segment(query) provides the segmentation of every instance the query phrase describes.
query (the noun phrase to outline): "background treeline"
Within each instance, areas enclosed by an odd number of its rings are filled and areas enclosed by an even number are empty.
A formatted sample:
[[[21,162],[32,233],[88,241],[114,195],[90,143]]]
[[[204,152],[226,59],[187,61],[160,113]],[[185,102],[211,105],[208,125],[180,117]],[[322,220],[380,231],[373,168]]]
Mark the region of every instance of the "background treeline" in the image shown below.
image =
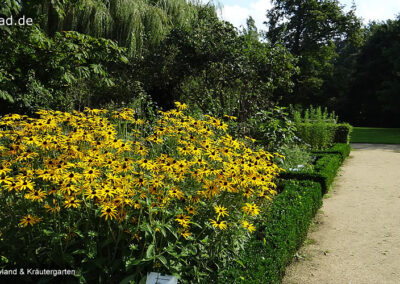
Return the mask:
[[[81,109],[85,107],[107,107],[125,105],[147,106],[154,104],[162,108],[169,108],[176,99],[188,103],[196,110],[218,116],[225,114],[238,116],[238,122],[244,122],[257,115],[261,110],[270,109],[277,104],[286,105],[292,104],[305,107],[311,104],[325,106],[339,114],[342,119],[358,126],[400,126],[399,108],[400,104],[400,19],[363,26],[360,19],[355,16],[355,7],[346,12],[338,1],[272,0],[273,8],[266,12],[266,32],[259,33],[250,17],[245,28],[237,30],[231,24],[218,19],[214,5],[182,0],[124,0],[95,1],[75,0],[51,1],[21,1],[1,0],[0,13],[3,17],[12,15],[16,18],[23,15],[34,18],[35,26],[0,26],[0,113],[16,112],[31,113],[40,108],[49,108],[63,110]]]

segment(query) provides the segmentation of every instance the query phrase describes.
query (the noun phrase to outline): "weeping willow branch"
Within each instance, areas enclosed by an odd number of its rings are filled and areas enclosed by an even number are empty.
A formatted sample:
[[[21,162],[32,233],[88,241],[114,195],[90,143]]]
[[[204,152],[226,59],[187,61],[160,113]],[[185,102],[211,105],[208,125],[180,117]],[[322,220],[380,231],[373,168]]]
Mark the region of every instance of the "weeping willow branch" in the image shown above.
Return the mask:
[[[194,5],[183,0],[67,0],[59,1],[45,0],[43,1],[23,1],[26,5],[30,5],[29,10],[35,10],[35,15],[47,15],[47,17],[42,17],[41,26],[51,35],[54,31],[69,30],[73,30],[93,36],[98,37],[103,37],[117,41],[120,46],[126,47],[131,55],[138,55],[142,54],[144,50],[155,47],[168,33],[172,27],[183,27],[190,23],[194,15]]]

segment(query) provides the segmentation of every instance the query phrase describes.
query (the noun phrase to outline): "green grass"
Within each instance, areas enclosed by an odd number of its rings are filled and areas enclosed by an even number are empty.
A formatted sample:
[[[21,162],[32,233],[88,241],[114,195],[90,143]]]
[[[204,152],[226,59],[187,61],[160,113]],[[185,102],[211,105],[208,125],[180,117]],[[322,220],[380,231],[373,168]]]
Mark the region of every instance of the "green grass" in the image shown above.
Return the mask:
[[[400,128],[376,128],[358,127],[354,127],[351,136],[350,143],[363,143],[384,144],[400,144]]]

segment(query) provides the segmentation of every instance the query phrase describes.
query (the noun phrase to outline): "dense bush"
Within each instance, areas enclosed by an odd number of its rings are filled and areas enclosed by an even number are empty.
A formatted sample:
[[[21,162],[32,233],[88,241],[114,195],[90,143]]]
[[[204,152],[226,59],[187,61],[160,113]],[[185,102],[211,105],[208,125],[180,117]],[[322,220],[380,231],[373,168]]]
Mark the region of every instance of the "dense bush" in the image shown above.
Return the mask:
[[[352,127],[350,124],[346,123],[342,123],[340,124],[332,124],[328,127],[330,127],[334,128],[334,134],[335,132],[334,139],[334,143],[344,143],[348,144],[350,141],[350,136],[352,131]]]
[[[114,42],[106,39],[96,38],[70,31],[55,34],[51,39],[38,26],[15,27],[9,32],[0,30],[0,37],[2,44],[2,51],[0,55],[0,113],[4,114],[14,112],[32,114],[40,108],[45,109],[64,110],[82,109],[86,106],[94,105],[104,102],[117,101],[118,93],[110,95],[107,92],[115,83],[111,66],[126,63],[125,51]]]
[[[311,148],[318,149],[325,149],[332,145],[334,136],[334,132],[332,128],[330,128],[328,124],[321,121],[317,121],[312,123],[299,123],[295,125],[297,129],[296,134],[303,142],[309,144]]]
[[[295,125],[297,129],[296,133],[304,142],[309,144],[315,148],[320,149],[325,149],[330,146],[334,143],[346,143],[348,144],[350,140],[350,136],[352,129],[350,125],[345,123],[343,124],[325,123],[317,122],[315,123],[300,123]]]
[[[273,179],[281,170],[271,161],[274,156],[262,150],[252,150],[249,140],[242,142],[234,139],[226,133],[226,124],[210,116],[197,120],[183,114],[187,106],[177,103],[178,108],[163,113],[149,136],[140,132],[145,122],[134,117],[134,112],[129,109],[114,112],[86,109],[85,113],[66,113],[51,111],[39,111],[37,120],[16,114],[4,116],[1,121],[0,142],[0,188],[1,268],[26,267],[74,268],[83,282],[118,282],[124,278],[139,282],[150,270],[178,275],[181,283],[201,282],[213,271],[222,271],[243,249],[255,227],[260,214],[276,193]]]
[[[345,131],[337,125],[338,118],[334,112],[329,113],[326,108],[322,111],[321,107],[313,108],[315,107],[311,106],[303,112],[292,108],[292,114],[297,129],[296,134],[302,141],[310,145],[314,149],[325,149],[329,147],[337,140],[342,141],[349,138],[342,137],[346,135]],[[346,141],[341,143],[347,143]]]
[[[259,143],[268,149],[276,151],[280,149],[281,147],[295,145],[297,141],[296,140],[296,134],[295,136],[296,128],[294,122],[290,118],[289,114],[285,107],[281,107],[275,106],[272,110],[268,111],[267,110],[261,111],[252,116],[249,121],[250,131],[251,137],[255,138],[257,141]]]
[[[279,153],[283,155],[286,158],[277,158],[277,164],[282,168],[286,170],[297,171],[312,171],[313,167],[313,158],[312,154],[305,146],[299,145],[294,144],[292,145],[283,146],[279,149]]]
[[[227,273],[220,277],[220,283],[280,283],[285,271],[287,264],[292,260],[293,256],[306,238],[309,226],[313,217],[322,204],[322,194],[320,184],[309,181],[285,181],[283,185],[283,191],[275,198],[268,211],[263,215],[265,219],[259,222],[265,229],[257,232],[251,242],[246,248],[246,252],[240,258],[236,260],[236,264]]]
[[[286,49],[279,45],[272,45],[266,42],[260,42],[255,25],[250,23],[245,31],[239,32],[232,24],[220,20],[214,7],[208,5],[196,8],[196,14],[190,28],[173,28],[155,51],[150,53],[135,67],[147,93],[151,95],[157,103],[164,107],[170,107],[171,102],[178,100],[199,108],[204,113],[220,117],[226,114],[236,116],[239,122],[245,122],[257,112],[270,108],[277,100],[277,93],[290,93],[292,86],[292,75],[297,72],[295,58],[289,55]]]

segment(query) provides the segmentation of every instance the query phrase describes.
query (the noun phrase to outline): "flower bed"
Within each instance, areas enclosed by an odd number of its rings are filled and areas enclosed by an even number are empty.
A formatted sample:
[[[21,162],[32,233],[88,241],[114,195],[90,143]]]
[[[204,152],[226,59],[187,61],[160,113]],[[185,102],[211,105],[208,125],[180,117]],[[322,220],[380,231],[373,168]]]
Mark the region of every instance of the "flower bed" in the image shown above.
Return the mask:
[[[148,135],[141,132],[146,122],[135,118],[133,111],[128,108],[119,113],[88,109],[84,112],[65,113],[53,111],[40,111],[37,118],[15,115],[5,116],[0,123],[0,189],[1,267],[8,269],[19,267],[40,267],[56,269],[76,269],[80,281],[138,281],[145,278],[147,272],[154,271],[178,275],[182,283],[200,281],[207,278],[209,273],[223,268],[242,252],[262,213],[276,193],[274,179],[281,170],[272,161],[273,155],[261,149],[254,149],[250,139],[238,142],[226,133],[227,124],[218,119],[208,116],[203,119],[195,119],[184,114],[187,105],[177,104],[177,109],[162,113],[161,117]]]

